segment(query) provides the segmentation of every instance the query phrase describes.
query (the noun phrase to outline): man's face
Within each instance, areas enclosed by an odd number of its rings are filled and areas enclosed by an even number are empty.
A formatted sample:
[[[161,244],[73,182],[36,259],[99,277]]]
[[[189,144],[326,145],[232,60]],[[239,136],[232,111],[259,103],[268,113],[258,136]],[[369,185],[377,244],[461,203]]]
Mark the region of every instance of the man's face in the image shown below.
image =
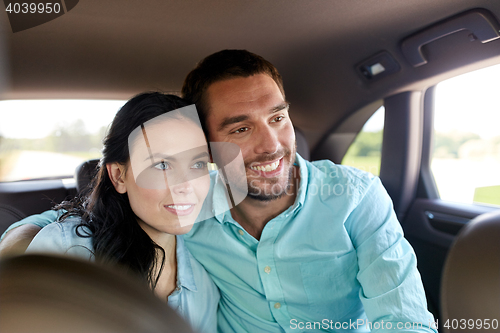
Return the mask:
[[[235,143],[240,147],[245,164],[249,196],[255,199],[266,201],[281,197],[286,191],[291,182],[291,178],[296,151],[294,130],[288,112],[288,105],[285,101],[277,85],[271,77],[265,74],[259,74],[245,78],[240,77],[217,82],[210,85],[207,91],[207,99],[209,108],[206,121],[210,141]]]

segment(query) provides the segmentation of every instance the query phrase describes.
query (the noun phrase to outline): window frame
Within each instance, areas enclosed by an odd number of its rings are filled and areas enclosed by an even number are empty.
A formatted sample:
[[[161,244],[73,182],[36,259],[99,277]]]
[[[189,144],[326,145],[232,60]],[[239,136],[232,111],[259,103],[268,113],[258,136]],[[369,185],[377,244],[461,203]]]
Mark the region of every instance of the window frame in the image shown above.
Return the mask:
[[[354,142],[356,138],[363,128],[366,123],[381,106],[384,106],[384,101],[382,98],[360,108],[343,119],[326,134],[311,152],[311,160],[315,160],[328,159],[337,164],[341,164],[342,160],[350,147]]]
[[[474,202],[470,203],[452,201],[441,198],[433,172],[431,167],[435,136],[434,123],[435,111],[436,113],[435,104],[436,88],[440,81],[433,86],[429,87],[424,93],[423,112],[423,128],[422,147],[420,171],[420,176],[417,193],[417,198],[436,200],[451,204],[460,205],[474,209],[476,207],[482,210],[483,207],[489,211],[490,210],[500,209],[500,206],[478,203]]]

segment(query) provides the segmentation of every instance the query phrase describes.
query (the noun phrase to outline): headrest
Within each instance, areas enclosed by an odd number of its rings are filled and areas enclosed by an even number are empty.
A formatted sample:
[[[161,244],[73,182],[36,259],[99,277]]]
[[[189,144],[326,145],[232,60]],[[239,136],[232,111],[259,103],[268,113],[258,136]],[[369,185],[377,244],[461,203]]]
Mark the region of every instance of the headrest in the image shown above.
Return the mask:
[[[32,254],[5,258],[0,261],[0,303],[2,307],[0,318],[2,332],[19,333],[24,332],[53,333],[62,333],[71,332],[75,333],[94,332],[108,333],[117,332],[129,333],[144,332],[176,332],[193,333],[187,324],[164,302],[155,296],[145,283],[128,274],[120,267],[101,266],[94,263],[61,256],[37,255]]]
[[[500,311],[500,212],[483,214],[469,222],[458,235],[448,254],[444,268],[441,286],[441,307],[444,323],[448,318],[450,323],[454,319],[466,318],[471,319],[497,318]]]
[[[98,170],[99,159],[91,159],[93,160],[88,160],[84,162],[77,167],[75,171],[76,189],[78,193],[79,193],[90,185],[91,181],[96,174]]]
[[[304,135],[298,128],[295,128],[295,133],[297,145],[297,151],[301,157],[305,159],[305,160],[309,160],[310,158],[310,152],[308,144]]]

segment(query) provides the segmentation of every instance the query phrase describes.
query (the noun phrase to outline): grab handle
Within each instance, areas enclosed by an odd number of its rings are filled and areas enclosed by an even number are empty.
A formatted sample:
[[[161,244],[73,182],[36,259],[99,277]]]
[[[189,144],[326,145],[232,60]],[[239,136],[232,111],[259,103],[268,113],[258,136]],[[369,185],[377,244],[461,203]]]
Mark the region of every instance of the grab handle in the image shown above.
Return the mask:
[[[483,44],[494,40],[500,38],[500,25],[491,13],[483,9],[474,9],[445,20],[418,33],[405,39],[402,43],[401,47],[404,55],[410,64],[414,67],[418,67],[427,63],[427,61],[422,53],[422,47],[429,43],[446,36],[463,30],[467,30],[471,32],[470,39],[472,40],[479,39]]]

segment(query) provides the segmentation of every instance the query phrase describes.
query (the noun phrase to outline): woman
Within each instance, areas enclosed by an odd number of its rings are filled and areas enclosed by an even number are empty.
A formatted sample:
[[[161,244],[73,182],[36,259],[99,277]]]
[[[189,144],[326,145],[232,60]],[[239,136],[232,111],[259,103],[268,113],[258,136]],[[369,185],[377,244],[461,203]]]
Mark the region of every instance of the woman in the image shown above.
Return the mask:
[[[58,222],[44,228],[35,238],[28,248],[29,252],[62,252],[94,260],[118,263],[141,275],[158,296],[168,302],[194,328],[203,332],[216,332],[216,312],[219,296],[217,289],[203,268],[191,255],[185,247],[182,237],[176,236],[188,232],[196,220],[210,187],[210,179],[207,168],[209,157],[207,145],[195,108],[176,96],[157,93],[146,93],[134,97],[124,105],[116,115],[104,140],[103,156],[100,162],[100,168],[87,195],[73,201],[64,203],[55,208],[67,211]]]

